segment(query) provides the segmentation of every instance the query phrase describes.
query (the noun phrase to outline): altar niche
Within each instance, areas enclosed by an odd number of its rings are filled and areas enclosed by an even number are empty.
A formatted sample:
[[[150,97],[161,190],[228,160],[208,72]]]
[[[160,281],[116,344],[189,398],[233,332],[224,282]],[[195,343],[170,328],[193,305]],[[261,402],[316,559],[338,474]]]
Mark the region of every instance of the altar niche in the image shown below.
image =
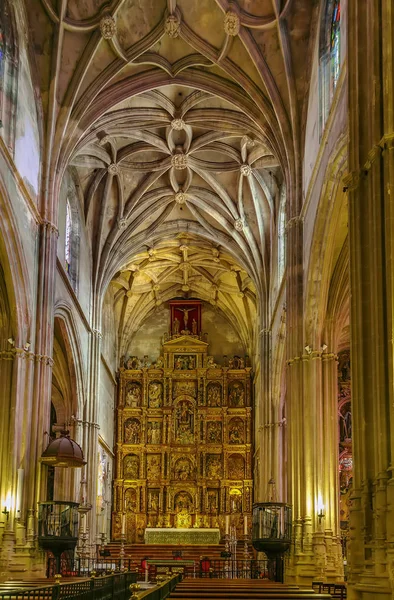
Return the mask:
[[[157,355],[161,358],[153,365],[148,357],[128,359],[120,367],[118,404],[116,415],[116,478],[114,482],[114,502],[112,524],[112,539],[120,539],[122,518],[126,524],[125,533],[127,542],[144,542],[145,529],[220,529],[220,536],[225,534],[226,515],[231,515],[231,519],[242,536],[244,516],[251,517],[252,499],[252,481],[251,468],[252,446],[251,369],[238,357],[220,359],[221,365],[216,364],[208,351],[208,343],[202,339],[199,329],[195,335],[189,326],[185,334],[180,332],[168,335]],[[193,312],[188,312],[188,324],[193,323]],[[201,326],[200,318],[195,321]]]

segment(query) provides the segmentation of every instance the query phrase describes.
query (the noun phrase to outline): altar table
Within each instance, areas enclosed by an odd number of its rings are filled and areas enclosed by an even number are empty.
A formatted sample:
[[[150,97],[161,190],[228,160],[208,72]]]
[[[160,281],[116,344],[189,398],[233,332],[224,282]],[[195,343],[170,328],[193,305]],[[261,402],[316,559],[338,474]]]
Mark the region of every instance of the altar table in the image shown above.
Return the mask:
[[[220,530],[213,528],[146,528],[144,536],[145,544],[191,545],[218,545],[220,541]]]

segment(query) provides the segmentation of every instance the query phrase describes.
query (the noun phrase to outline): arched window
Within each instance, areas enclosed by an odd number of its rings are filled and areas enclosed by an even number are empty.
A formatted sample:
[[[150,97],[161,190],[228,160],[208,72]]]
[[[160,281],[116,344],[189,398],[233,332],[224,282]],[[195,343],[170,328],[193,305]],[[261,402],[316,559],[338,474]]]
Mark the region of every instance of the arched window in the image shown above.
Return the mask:
[[[320,35],[319,67],[320,99],[320,134],[322,134],[329,112],[334,94],[339,78],[341,62],[341,9],[340,0],[327,0],[325,9],[323,13]]]
[[[330,50],[331,74],[330,72],[331,95],[332,96],[338,81],[340,69],[340,0],[335,0],[334,2],[331,20]]]
[[[65,237],[64,246],[64,251],[65,269],[68,275],[71,284],[75,292],[77,291],[78,275],[79,251],[80,240],[79,231],[79,219],[78,210],[73,201],[71,195],[69,195],[66,201]]]
[[[278,240],[278,286],[280,286],[284,274],[286,263],[286,193],[285,186],[282,186],[280,197],[280,201],[279,205],[277,230]]]
[[[17,76],[17,65],[18,61],[17,48],[15,40],[15,30],[13,14],[9,2],[5,0],[0,1],[0,134],[10,149],[12,148],[14,141],[16,106]]]
[[[70,202],[67,198],[66,209],[66,215],[65,238],[65,267],[68,274],[70,274],[71,270],[72,252],[71,246],[72,244],[72,212]]]

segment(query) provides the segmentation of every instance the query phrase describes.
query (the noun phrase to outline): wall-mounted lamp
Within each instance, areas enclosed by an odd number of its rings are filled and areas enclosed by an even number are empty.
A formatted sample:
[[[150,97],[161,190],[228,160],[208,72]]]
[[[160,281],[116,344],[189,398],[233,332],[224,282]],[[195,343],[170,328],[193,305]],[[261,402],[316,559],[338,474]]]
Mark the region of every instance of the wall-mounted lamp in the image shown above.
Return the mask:
[[[327,344],[323,343],[321,347],[321,351],[324,352],[327,348],[328,347]]]
[[[7,342],[8,340],[8,342],[11,346],[15,346],[15,340],[12,338],[8,338]]]
[[[24,346],[24,350],[27,352],[29,349],[31,345],[30,342],[26,342]]]
[[[312,348],[308,345],[305,346],[305,352],[306,350],[307,354],[311,354],[312,352]]]
[[[2,515],[3,513],[6,517],[6,521],[8,522],[9,516],[10,511],[8,509],[6,505],[2,511]]]

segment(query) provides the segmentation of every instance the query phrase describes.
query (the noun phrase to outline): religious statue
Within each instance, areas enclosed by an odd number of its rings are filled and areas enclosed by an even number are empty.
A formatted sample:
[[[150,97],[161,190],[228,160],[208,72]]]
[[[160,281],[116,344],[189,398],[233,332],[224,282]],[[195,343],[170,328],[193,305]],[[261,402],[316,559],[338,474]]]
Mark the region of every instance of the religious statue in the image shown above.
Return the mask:
[[[179,402],[179,403],[176,409],[176,440],[178,443],[185,444],[193,443],[194,439],[194,412],[190,403],[186,400]]]
[[[176,461],[175,467],[175,478],[182,481],[190,479],[192,475],[193,469],[189,459],[187,458],[181,458]]]
[[[150,368],[151,366],[151,362],[148,355],[144,355],[143,366],[145,368]]]
[[[206,473],[207,477],[212,478],[219,478],[222,476],[222,472],[221,457],[217,455],[208,455],[206,465]]]
[[[229,398],[229,403],[230,407],[244,407],[244,388],[241,382],[236,382],[230,387]]]
[[[229,458],[228,463],[229,479],[243,479],[245,470],[244,459],[241,455],[231,455]]]
[[[215,490],[210,490],[208,493],[208,509],[209,513],[216,512],[218,508],[218,498],[217,491]]]
[[[188,308],[190,309],[185,308],[181,308],[177,310],[180,310],[184,315],[184,330],[187,331],[188,331],[188,326],[187,328],[188,322],[188,313],[194,310],[193,308]]]
[[[207,388],[207,396],[208,406],[211,407],[217,407],[221,405],[221,388],[220,384],[209,384]]]
[[[148,422],[147,435],[147,443],[150,444],[160,444],[161,442],[161,423],[160,423],[156,421],[152,422]]]
[[[173,321],[173,335],[177,335],[179,334],[180,322],[178,318],[176,316]]]
[[[221,443],[222,439],[222,423],[217,421],[211,421],[207,423],[207,443],[212,444],[217,443]]]
[[[131,454],[124,457],[124,479],[139,479],[139,457],[133,454]]]
[[[126,396],[126,406],[134,408],[140,406],[141,400],[141,386],[137,383],[131,383],[128,388]]]
[[[136,444],[140,443],[140,433],[141,427],[140,422],[136,419],[130,419],[125,422],[124,429],[124,443]]]
[[[149,385],[148,392],[149,408],[158,408],[162,405],[163,388],[161,383],[157,382],[151,382]]]
[[[151,512],[158,512],[159,508],[159,492],[157,491],[149,491],[148,500],[148,510]]]
[[[161,456],[159,455],[148,455],[147,458],[147,475],[148,479],[152,480],[156,480],[160,478],[161,466]]]
[[[245,444],[244,435],[244,427],[243,422],[238,419],[235,419],[230,422],[229,431],[229,443],[234,444]]]
[[[195,318],[193,318],[192,321],[192,333],[193,335],[197,335],[197,322]]]
[[[207,356],[207,365],[206,363],[207,368],[216,368],[218,366],[214,361],[214,357],[212,356]]]
[[[157,368],[163,368],[164,366],[164,360],[163,356],[159,356],[159,357],[156,362],[154,366]]]
[[[174,366],[176,370],[194,370],[196,367],[196,359],[194,355],[176,355],[175,358]]]

